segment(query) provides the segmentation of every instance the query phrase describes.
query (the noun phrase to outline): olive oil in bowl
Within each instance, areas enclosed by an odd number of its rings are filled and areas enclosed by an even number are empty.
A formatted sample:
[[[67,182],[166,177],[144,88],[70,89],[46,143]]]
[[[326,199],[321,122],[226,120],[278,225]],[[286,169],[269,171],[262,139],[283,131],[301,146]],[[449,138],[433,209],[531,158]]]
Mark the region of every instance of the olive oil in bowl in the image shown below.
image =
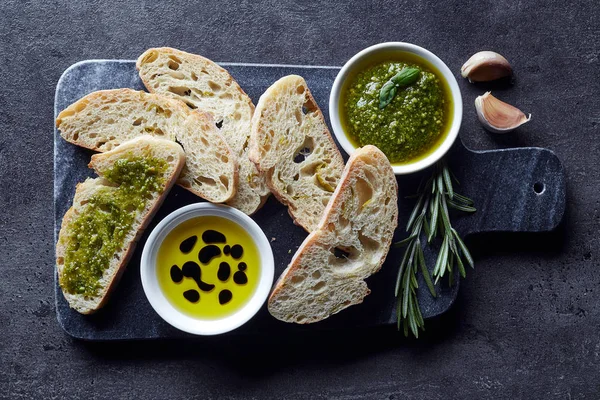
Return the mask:
[[[177,329],[196,335],[216,335],[234,330],[248,321],[263,307],[273,284],[274,272],[273,253],[269,242],[261,228],[246,214],[229,206],[200,202],[179,208],[163,218],[150,234],[144,246],[140,264],[141,279],[144,292],[151,306],[162,319]]]
[[[158,251],[156,274],[162,291],[172,305],[189,316],[201,319],[219,319],[233,314],[248,302],[256,290],[260,274],[260,255],[250,235],[236,223],[218,216],[201,216],[184,222],[171,231],[162,242]]]

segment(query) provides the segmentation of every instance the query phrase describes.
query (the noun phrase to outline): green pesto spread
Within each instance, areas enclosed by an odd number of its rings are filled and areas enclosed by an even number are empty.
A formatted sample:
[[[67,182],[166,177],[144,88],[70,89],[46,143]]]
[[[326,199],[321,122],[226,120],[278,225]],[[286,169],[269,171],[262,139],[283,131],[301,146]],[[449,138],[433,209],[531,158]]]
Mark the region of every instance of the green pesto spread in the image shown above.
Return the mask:
[[[341,113],[343,125],[351,140],[360,146],[371,144],[376,146],[385,153],[391,163],[400,164],[414,161],[433,151],[442,140],[447,130],[450,102],[444,85],[436,75],[421,65],[394,61],[380,63],[364,70],[351,79],[345,90]],[[382,86],[403,69],[403,68],[419,68],[421,72],[417,81],[406,87],[399,88],[393,100],[381,110],[379,106],[379,97]]]
[[[82,212],[69,224],[64,268],[60,283],[67,293],[89,296],[96,296],[100,287],[99,280],[110,264],[112,258],[123,246],[126,235],[130,232],[136,213],[144,209],[147,204],[149,195],[160,190],[164,183],[164,173],[168,167],[166,161],[150,157],[132,157],[117,160],[111,169],[103,173],[104,178],[119,186],[113,187],[106,186],[91,197]]]

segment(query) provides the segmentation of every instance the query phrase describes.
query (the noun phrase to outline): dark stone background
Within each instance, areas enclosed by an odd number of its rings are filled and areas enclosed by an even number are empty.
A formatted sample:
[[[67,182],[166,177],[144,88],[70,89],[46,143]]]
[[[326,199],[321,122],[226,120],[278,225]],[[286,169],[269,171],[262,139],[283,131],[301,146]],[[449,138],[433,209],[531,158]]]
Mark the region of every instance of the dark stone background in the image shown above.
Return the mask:
[[[595,0],[585,2],[488,0],[469,3],[459,0],[372,2],[243,1],[225,4],[220,1],[149,1],[120,5],[112,1],[56,1],[38,2],[3,0],[0,9],[0,398],[266,398],[381,398],[385,399],[520,398],[596,399],[600,394],[600,310],[598,298],[600,280],[599,205],[600,89],[600,8]],[[167,45],[198,53],[219,61],[328,65],[341,65],[357,51],[374,43],[393,40],[410,41],[432,50],[456,72],[472,53],[485,49],[497,50],[511,60],[517,77],[513,87],[490,86],[496,95],[534,114],[531,122],[514,133],[500,137],[485,133],[476,121],[473,99],[487,88],[460,81],[465,103],[463,139],[469,147],[480,149],[532,146],[549,147],[563,160],[568,181],[566,222],[558,232],[546,235],[491,235],[470,240],[478,264],[463,283],[457,302],[449,313],[427,324],[427,332],[419,341],[405,339],[392,329],[328,332],[307,336],[211,339],[193,342],[85,343],[66,337],[56,322],[53,295],[52,139],[54,88],[63,70],[76,61],[93,58],[134,58],[149,46]]]

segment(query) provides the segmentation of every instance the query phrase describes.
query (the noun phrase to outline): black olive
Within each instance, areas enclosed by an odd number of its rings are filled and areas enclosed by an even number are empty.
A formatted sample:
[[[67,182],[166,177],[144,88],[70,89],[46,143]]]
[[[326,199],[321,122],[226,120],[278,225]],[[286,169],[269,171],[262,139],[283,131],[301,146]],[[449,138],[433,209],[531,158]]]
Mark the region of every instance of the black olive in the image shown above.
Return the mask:
[[[228,280],[230,276],[231,272],[231,270],[230,265],[226,262],[221,262],[218,270],[217,275],[220,281],[224,282]]]
[[[218,256],[222,253],[219,247],[215,245],[207,245],[200,250],[198,257],[200,262],[204,264],[208,264],[212,259],[213,258]]]
[[[200,294],[196,290],[192,289],[184,292],[183,295],[185,299],[193,303],[194,303],[198,302],[200,298]]]
[[[230,290],[224,289],[219,294],[219,302],[222,306],[223,305],[227,303],[232,300],[232,294]]]
[[[248,281],[246,274],[242,271],[236,271],[233,277],[234,282],[239,285],[242,285],[247,283]]]
[[[172,280],[174,283],[178,283],[182,281],[183,277],[182,271],[181,270],[177,265],[173,265],[170,270],[170,276]]]
[[[182,253],[186,254],[192,251],[198,239],[196,235],[195,235],[188,238],[181,242],[179,248]]]
[[[241,245],[237,244],[231,248],[231,255],[234,259],[238,259],[242,257],[243,253],[243,248]]]
[[[213,230],[206,230],[202,235],[202,239],[206,244],[221,243],[226,243],[226,239],[225,235],[217,231]]]

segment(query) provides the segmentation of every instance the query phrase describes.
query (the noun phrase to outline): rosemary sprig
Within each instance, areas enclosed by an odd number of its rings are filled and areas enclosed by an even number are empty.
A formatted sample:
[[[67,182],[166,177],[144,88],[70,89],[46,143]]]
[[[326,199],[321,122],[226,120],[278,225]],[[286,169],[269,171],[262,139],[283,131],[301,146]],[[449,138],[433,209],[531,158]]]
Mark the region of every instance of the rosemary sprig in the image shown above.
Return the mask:
[[[394,244],[395,247],[407,247],[399,267],[395,290],[398,304],[397,309],[397,318],[398,330],[402,329],[407,337],[409,331],[418,338],[419,330],[424,330],[424,322],[420,309],[417,297],[418,283],[416,274],[420,271],[432,296],[436,298],[435,284],[446,275],[448,275],[449,285],[453,285],[453,269],[457,267],[462,278],[466,276],[465,264],[474,267],[473,259],[463,241],[451,224],[449,208],[471,213],[476,211],[472,200],[455,192],[453,186],[453,180],[459,183],[451,173],[445,161],[440,161],[435,166],[432,176],[422,181],[416,197],[417,201],[407,223],[406,230],[408,234],[407,238]],[[431,275],[425,262],[423,246],[431,244],[440,235],[442,239],[435,266]]]

